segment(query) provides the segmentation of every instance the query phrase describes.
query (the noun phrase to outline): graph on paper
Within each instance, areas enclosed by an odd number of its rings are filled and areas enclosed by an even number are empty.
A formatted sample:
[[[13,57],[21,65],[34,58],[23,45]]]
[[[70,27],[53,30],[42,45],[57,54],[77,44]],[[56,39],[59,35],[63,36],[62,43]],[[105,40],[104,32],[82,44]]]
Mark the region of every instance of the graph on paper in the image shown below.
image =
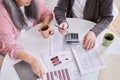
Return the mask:
[[[53,71],[47,72],[43,80],[72,80],[70,74],[69,70],[66,68],[65,69],[61,69]],[[39,80],[41,79],[36,79]]]

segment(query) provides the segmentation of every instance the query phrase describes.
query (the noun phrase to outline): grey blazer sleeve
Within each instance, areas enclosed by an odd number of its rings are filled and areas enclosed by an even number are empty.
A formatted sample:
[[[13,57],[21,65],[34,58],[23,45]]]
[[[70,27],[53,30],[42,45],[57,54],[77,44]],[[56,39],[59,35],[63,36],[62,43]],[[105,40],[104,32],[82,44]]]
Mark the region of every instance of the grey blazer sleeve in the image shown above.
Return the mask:
[[[61,22],[66,22],[66,16],[65,16],[67,9],[67,0],[59,0],[56,7],[54,9],[55,17],[58,24],[63,23]]]
[[[113,0],[99,0],[100,2],[99,15],[100,17],[97,23],[94,27],[94,28],[91,29],[91,31],[93,31],[96,35],[96,36],[106,28],[107,28],[109,24],[110,24],[113,19],[112,8],[113,10]]]

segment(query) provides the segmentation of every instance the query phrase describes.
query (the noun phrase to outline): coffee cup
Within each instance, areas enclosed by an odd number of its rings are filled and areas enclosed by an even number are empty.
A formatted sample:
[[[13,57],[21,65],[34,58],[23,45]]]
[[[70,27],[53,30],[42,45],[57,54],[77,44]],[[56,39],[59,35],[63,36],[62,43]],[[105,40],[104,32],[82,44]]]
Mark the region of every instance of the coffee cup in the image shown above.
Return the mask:
[[[45,27],[41,28],[41,31],[40,31],[43,38],[48,38],[49,36],[49,26],[43,26]]]
[[[103,46],[107,47],[110,46],[114,39],[114,35],[110,33],[105,33],[103,39]]]
[[[45,38],[45,39],[54,34],[54,30],[47,25],[47,26],[42,27],[40,30],[42,37]]]

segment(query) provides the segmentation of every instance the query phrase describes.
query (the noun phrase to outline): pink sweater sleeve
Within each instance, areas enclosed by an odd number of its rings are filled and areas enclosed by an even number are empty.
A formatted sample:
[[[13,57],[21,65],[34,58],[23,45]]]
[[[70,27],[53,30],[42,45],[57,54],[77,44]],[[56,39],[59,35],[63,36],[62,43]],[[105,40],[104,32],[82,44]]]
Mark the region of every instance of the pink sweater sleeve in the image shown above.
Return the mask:
[[[40,22],[42,22],[46,16],[50,16],[48,17],[53,18],[52,9],[51,11],[49,7],[48,9],[48,7],[44,2],[43,0],[36,0],[38,4],[37,3],[38,7],[38,15],[40,19]]]
[[[23,50],[23,48],[16,44],[16,35],[20,32],[15,31],[16,29],[15,25],[13,24],[8,14],[3,6],[3,5],[0,4],[0,11],[1,9],[0,16],[0,52],[2,53],[9,54],[12,59],[17,59],[17,53],[22,50]],[[47,7],[43,1],[44,0],[35,0],[37,1],[38,9],[38,15],[41,23],[45,17],[45,16],[49,16],[49,17],[53,18],[53,16],[51,10]]]
[[[18,33],[20,32],[16,32],[15,29],[17,30],[13,24],[12,22],[11,24],[11,19],[10,18],[7,14],[4,8],[1,8],[2,7],[4,6],[0,6],[1,11],[2,9],[2,12],[0,14],[0,52],[4,54],[9,54],[12,59],[17,59],[17,57],[16,56],[19,51],[23,50],[21,47],[16,44],[16,37],[17,33]]]

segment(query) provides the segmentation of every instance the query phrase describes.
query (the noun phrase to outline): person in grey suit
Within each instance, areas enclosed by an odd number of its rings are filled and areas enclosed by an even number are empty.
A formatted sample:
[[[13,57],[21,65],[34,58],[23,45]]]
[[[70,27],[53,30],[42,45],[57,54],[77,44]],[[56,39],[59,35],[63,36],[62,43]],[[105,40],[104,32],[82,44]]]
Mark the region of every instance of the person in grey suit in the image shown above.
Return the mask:
[[[91,29],[89,31],[85,36],[84,38],[83,45],[86,50],[90,50],[91,49],[95,46],[96,40],[97,35],[101,32],[106,28],[107,28],[109,24],[110,24],[113,19],[112,11],[113,5],[113,0],[58,0],[57,6],[56,6],[54,10],[55,16],[57,22],[61,28],[58,28],[60,32],[60,33],[65,34],[67,33],[68,23],[67,25],[66,17],[69,18],[76,18],[88,20],[96,23],[96,25]]]

